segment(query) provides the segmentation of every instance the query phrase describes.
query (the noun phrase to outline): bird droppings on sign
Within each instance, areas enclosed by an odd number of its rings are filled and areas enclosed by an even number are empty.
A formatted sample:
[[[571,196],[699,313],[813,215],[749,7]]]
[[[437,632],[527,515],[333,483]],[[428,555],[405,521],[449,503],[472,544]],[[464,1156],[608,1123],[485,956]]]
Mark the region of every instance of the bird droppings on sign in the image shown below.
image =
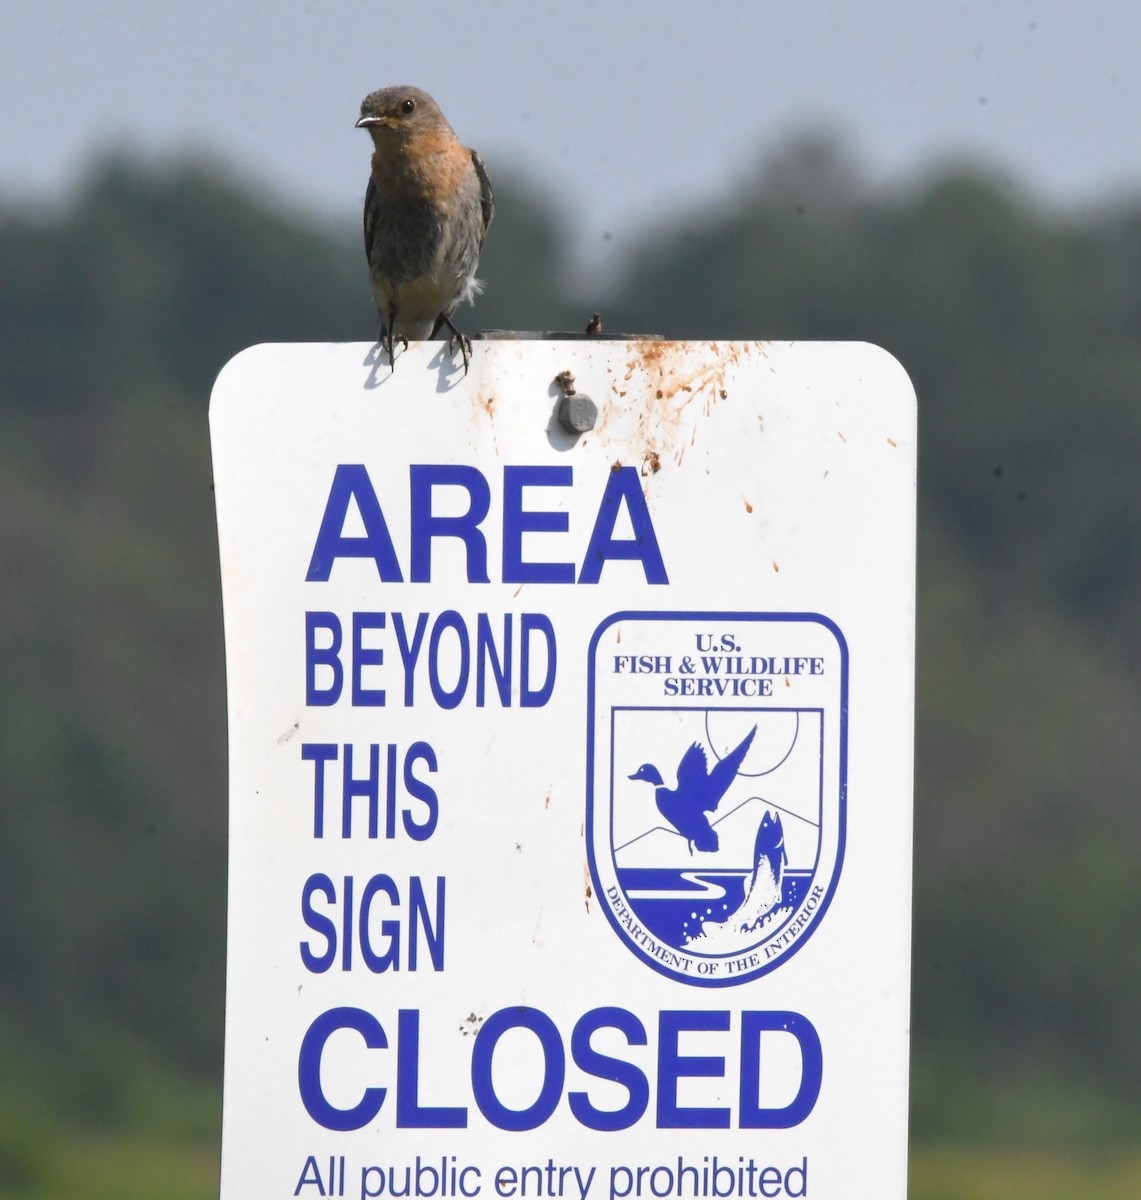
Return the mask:
[[[460,1035],[467,1036],[476,1032],[485,1019],[478,1015],[474,1012],[470,1012],[468,1016],[464,1019],[459,1028]]]
[[[299,720],[293,723],[288,730],[277,739],[277,745],[283,745],[292,739],[299,729]]]
[[[775,573],[779,573],[780,569],[779,565],[776,560],[772,560],[772,566]]]
[[[747,513],[751,514],[753,511],[753,507],[749,500],[746,497],[742,496],[742,500],[744,504]]]
[[[897,448],[898,444],[895,439],[887,436],[886,440],[889,445],[893,448]]]
[[[642,466],[641,473],[644,477],[648,474],[655,474],[661,470],[661,464],[660,457],[656,450],[650,449],[647,454]]]
[[[846,444],[847,440],[845,436],[842,431],[837,431],[840,440]]]
[[[590,910],[590,904],[593,894],[589,864],[584,861],[583,870],[585,910],[588,914]]]

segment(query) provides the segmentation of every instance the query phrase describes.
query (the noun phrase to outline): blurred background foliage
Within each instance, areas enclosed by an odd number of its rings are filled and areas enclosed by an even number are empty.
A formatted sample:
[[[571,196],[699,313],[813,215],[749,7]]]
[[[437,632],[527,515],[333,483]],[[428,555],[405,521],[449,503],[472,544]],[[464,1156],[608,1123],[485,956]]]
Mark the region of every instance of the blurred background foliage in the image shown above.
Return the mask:
[[[722,203],[647,230],[604,283],[584,284],[556,206],[525,179],[496,176],[498,211],[482,265],[488,288],[466,328],[580,329],[597,309],[607,327],[685,338],[866,339],[890,349],[910,372],[920,399],[920,531],[912,1117],[917,1197],[1141,1195],[1141,1164],[1112,1166],[1135,1149],[1141,1111],[1141,889],[1137,751],[1141,696],[1141,506],[1141,201],[1081,212],[1046,210],[998,174],[958,165],[889,190],[870,188],[843,144],[822,135],[789,141]],[[206,413],[213,376],[234,353],[255,341],[367,340],[375,329],[358,228],[322,224],[214,161],[109,158],[53,206],[0,206],[0,1196],[207,1196],[215,1189],[224,999],[226,816],[224,661]],[[973,1183],[937,1146],[982,1147]],[[995,1148],[1023,1155],[1025,1193]]]

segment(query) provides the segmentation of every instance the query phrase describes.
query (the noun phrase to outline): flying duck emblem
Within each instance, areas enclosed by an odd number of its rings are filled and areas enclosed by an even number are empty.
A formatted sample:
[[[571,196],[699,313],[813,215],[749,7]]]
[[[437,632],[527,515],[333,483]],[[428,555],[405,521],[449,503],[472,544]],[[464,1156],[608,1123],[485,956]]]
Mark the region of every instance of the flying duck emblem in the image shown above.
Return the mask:
[[[664,819],[686,839],[691,855],[695,848],[700,851],[718,851],[719,840],[710,818],[738,772],[756,732],[756,724],[741,742],[710,769],[704,749],[696,741],[685,751],[677,768],[677,786],[672,789],[668,788],[658,768],[647,762],[628,778],[654,784],[656,806]]]

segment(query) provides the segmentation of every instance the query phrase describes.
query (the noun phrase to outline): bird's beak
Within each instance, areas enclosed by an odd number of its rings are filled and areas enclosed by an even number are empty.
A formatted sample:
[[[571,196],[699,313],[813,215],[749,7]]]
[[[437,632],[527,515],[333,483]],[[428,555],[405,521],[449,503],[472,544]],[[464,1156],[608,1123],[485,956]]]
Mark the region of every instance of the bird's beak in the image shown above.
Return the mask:
[[[355,124],[354,128],[372,128],[384,126],[387,122],[387,118],[376,116],[361,116]]]

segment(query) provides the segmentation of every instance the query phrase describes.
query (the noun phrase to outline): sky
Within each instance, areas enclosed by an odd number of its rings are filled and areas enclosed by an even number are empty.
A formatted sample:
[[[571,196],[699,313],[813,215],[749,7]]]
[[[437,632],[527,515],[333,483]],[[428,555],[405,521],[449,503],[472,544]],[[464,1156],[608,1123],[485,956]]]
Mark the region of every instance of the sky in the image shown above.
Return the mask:
[[[464,142],[481,150],[491,173],[524,171],[562,211],[587,256],[617,250],[678,210],[712,204],[797,131],[829,129],[842,135],[875,183],[905,180],[949,157],[982,158],[1048,202],[1070,206],[1141,191],[1141,69],[1141,5],[1132,0],[842,0],[627,0],[370,2],[359,0],[66,0],[3,0],[0,45],[0,199],[47,202],[67,191],[104,148],[126,146],[152,157],[204,149],[230,162],[293,203],[333,217],[358,213],[368,172],[369,139],[353,127],[363,95],[380,86],[410,82],[432,93]]]

